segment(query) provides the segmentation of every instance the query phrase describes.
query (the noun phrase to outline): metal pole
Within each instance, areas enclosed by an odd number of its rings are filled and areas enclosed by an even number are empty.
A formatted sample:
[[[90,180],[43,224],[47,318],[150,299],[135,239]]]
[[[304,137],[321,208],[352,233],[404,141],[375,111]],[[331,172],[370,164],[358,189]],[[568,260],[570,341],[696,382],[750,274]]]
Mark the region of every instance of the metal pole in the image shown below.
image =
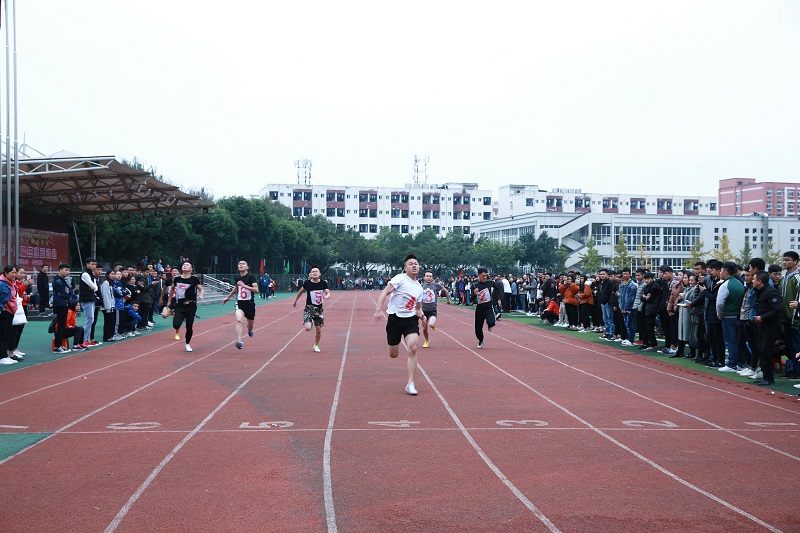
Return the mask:
[[[6,264],[13,264],[11,249],[12,238],[11,237],[11,173],[10,148],[11,144],[10,133],[11,125],[10,116],[11,112],[10,105],[10,28],[8,23],[9,19],[9,9],[7,0],[4,5],[5,10],[4,17],[6,21],[6,30],[5,34],[6,46],[6,161],[5,171],[6,183],[6,245],[7,259]]]
[[[14,115],[14,221],[14,256],[16,265],[20,262],[20,233],[19,210],[19,150],[18,129],[17,70],[17,51],[16,28],[16,0],[10,0],[14,2],[12,7],[13,27],[13,53]]]
[[[3,195],[3,159],[2,157],[4,153],[3,149],[2,124],[2,95],[0,90],[0,250],[4,247],[5,243],[2,229],[3,211],[2,201]],[[6,146],[5,153],[6,159],[8,156],[8,150]],[[2,70],[0,70],[0,78],[2,75]],[[0,263],[2,263],[2,259],[0,256]],[[6,28],[7,26],[7,19],[6,17]],[[0,28],[1,32],[4,28]],[[0,83],[0,89],[2,86]]]

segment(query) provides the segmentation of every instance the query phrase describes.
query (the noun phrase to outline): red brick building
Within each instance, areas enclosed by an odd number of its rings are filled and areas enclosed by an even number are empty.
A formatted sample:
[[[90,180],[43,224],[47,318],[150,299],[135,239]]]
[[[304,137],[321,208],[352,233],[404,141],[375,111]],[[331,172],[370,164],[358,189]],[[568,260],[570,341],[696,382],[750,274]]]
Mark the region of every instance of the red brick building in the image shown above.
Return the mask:
[[[779,217],[797,217],[800,213],[800,183],[774,182],[757,182],[752,178],[730,178],[719,181],[718,195],[719,211],[719,216],[734,216],[751,215],[755,213],[761,213]]]

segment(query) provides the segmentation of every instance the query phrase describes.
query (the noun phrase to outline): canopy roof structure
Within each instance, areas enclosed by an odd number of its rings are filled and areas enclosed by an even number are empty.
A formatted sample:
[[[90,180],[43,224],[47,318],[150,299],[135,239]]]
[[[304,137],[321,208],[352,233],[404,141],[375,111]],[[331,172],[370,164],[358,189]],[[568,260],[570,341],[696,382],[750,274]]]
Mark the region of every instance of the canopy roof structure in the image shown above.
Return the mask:
[[[210,210],[215,205],[196,195],[183,192],[178,187],[157,180],[151,173],[134,168],[117,161],[113,156],[83,157],[66,152],[60,152],[48,158],[19,159],[19,197],[34,207],[62,209],[69,213],[70,218],[77,220],[94,219],[96,215],[115,213],[128,214],[139,218],[160,217],[170,217]]]

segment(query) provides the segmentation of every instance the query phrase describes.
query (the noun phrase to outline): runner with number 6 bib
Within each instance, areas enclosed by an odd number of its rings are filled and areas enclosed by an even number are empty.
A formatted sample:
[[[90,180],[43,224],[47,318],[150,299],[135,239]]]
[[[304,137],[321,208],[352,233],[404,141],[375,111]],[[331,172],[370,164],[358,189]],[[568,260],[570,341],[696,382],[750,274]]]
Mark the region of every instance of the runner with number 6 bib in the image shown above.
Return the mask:
[[[293,307],[296,307],[297,302],[303,293],[306,292],[306,305],[304,311],[304,327],[306,331],[310,331],[313,323],[316,329],[315,336],[315,343],[313,349],[316,352],[320,352],[319,344],[321,337],[321,329],[324,325],[323,308],[323,301],[331,296],[326,280],[320,280],[321,272],[319,267],[315,265],[311,268],[309,275],[310,277],[304,281],[296,296]]]
[[[243,345],[242,338],[242,321],[246,318],[248,327],[248,336],[253,338],[254,332],[255,306],[254,295],[259,292],[258,285],[258,281],[255,275],[249,272],[249,266],[246,260],[240,260],[238,263],[239,276],[234,278],[234,286],[230,293],[222,300],[223,306],[235,293],[237,296],[237,301],[235,314],[236,318],[235,330],[237,339],[235,345],[237,349],[242,349]]]

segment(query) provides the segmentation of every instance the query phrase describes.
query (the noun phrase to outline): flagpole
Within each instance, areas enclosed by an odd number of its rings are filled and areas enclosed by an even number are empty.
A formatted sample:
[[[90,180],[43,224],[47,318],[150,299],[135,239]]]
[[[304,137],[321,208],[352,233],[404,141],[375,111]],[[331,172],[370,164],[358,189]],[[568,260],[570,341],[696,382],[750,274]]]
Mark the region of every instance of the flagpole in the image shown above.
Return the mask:
[[[19,158],[18,123],[17,76],[17,50],[16,27],[16,0],[13,0],[12,12],[13,20],[13,56],[14,112],[14,211],[14,264],[20,263],[19,228],[20,224],[19,219],[19,166],[18,162]]]
[[[6,163],[5,168],[6,188],[6,234],[7,238],[6,243],[6,264],[12,264],[11,249],[11,176],[10,148],[11,142],[10,134],[11,124],[10,117],[11,113],[10,104],[10,28],[8,23],[9,19],[9,10],[8,6],[9,0],[6,0],[4,8],[4,17],[6,21],[6,30],[5,34],[6,48],[6,92],[5,96],[6,100]]]

